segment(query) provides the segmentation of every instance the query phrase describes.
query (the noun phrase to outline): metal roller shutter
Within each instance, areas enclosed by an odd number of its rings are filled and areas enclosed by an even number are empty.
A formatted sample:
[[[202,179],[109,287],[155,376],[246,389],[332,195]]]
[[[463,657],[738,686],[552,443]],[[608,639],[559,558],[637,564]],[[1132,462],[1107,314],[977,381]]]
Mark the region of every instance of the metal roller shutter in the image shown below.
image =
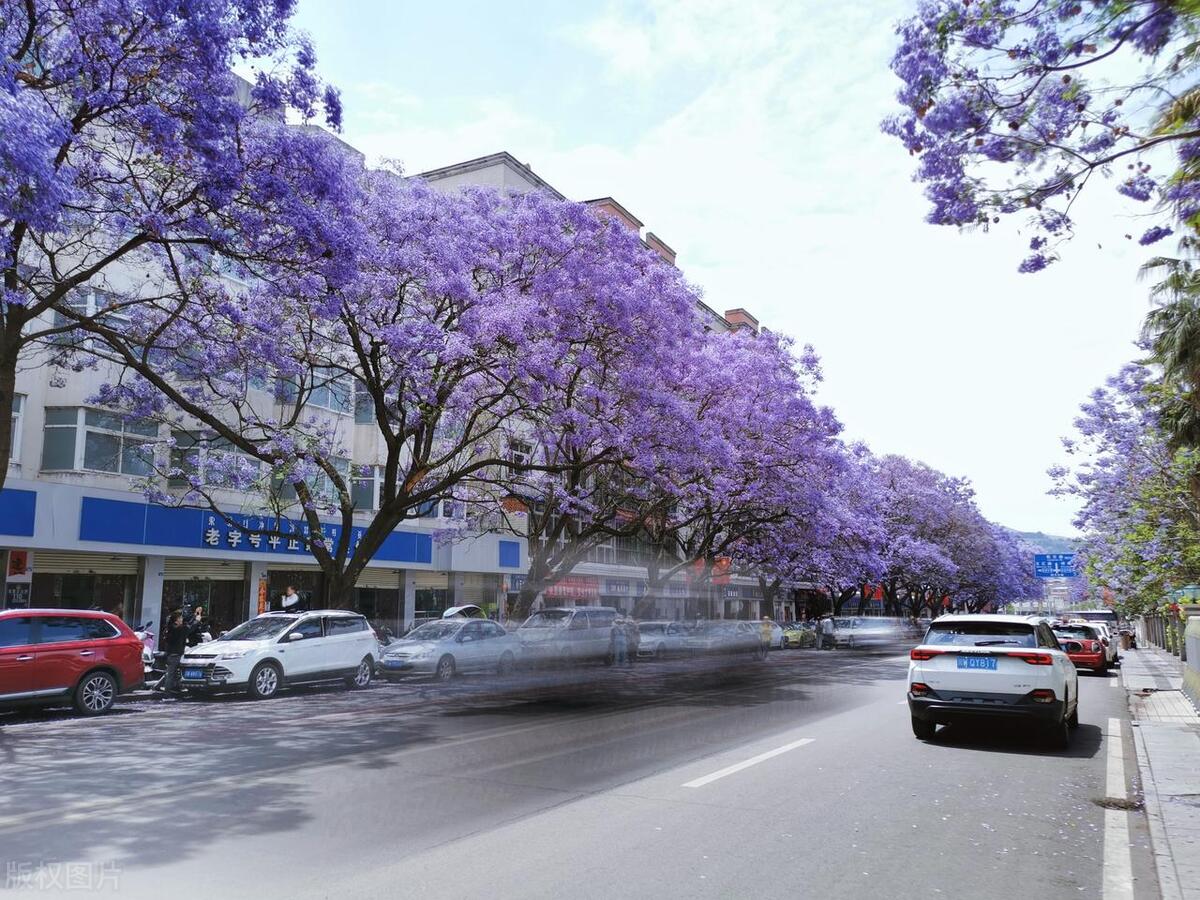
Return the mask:
[[[368,567],[359,575],[355,587],[399,590],[399,571],[395,569],[390,569],[375,567]]]
[[[65,551],[35,550],[33,554],[33,571],[39,574],[91,574],[136,575],[138,571],[138,556]]]
[[[410,571],[410,574],[413,578],[416,589],[446,589],[448,586],[448,580],[445,573],[422,571]]]
[[[207,579],[217,581],[244,581],[246,576],[246,567],[244,563],[235,561],[184,558],[168,558],[164,561],[163,572],[164,579],[173,580]]]

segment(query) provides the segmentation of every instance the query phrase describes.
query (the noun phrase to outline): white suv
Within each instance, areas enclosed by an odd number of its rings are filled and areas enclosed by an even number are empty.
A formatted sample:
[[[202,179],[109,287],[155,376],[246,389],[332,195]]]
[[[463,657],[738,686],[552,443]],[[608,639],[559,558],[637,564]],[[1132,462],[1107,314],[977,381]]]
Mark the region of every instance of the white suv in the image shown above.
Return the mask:
[[[375,635],[363,615],[343,610],[323,610],[303,613],[270,612],[247,621],[213,641],[188,649],[180,661],[180,685],[188,691],[246,690],[254,699],[265,699],[275,695],[284,684],[344,679],[349,688],[364,688],[371,682],[380,651]]]
[[[1024,720],[1047,729],[1056,747],[1065,747],[1069,742],[1069,729],[1078,726],[1078,677],[1074,666],[1047,623],[1034,617],[994,615],[954,615],[940,617],[931,624],[922,643],[911,651],[908,678],[908,699],[914,735],[923,740],[932,739],[938,724],[993,718]]]

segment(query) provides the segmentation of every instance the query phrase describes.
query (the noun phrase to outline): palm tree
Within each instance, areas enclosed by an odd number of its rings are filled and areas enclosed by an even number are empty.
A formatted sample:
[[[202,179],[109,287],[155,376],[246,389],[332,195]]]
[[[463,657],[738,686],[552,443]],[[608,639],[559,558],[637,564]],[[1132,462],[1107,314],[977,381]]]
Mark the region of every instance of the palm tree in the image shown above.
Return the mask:
[[[1163,421],[1174,447],[1200,448],[1200,271],[1195,264],[1200,246],[1200,239],[1189,236],[1180,241],[1181,254],[1179,258],[1156,257],[1141,267],[1141,277],[1154,276],[1159,278],[1149,293],[1155,305],[1143,322],[1142,337],[1153,361],[1162,367],[1164,390],[1161,396]]]

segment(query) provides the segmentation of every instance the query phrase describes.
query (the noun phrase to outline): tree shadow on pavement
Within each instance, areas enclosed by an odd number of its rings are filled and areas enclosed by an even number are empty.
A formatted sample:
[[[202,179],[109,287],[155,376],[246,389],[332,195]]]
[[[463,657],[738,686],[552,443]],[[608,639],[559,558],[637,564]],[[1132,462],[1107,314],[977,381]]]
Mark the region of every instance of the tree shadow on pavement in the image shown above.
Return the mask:
[[[996,753],[1083,759],[1095,757],[1102,747],[1103,731],[1099,726],[1086,723],[1071,731],[1071,740],[1067,750],[1057,750],[1050,746],[1045,732],[1004,722],[979,722],[975,723],[961,723],[940,727],[932,743],[958,749]]]

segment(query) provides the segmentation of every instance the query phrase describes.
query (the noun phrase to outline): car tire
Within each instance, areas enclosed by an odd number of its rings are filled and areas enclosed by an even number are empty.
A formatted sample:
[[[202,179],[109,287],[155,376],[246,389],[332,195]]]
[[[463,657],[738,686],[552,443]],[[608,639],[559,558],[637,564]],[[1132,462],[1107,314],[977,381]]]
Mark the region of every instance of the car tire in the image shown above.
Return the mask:
[[[1076,729],[1079,727],[1078,702],[1076,700],[1076,704],[1067,720],[1068,727],[1071,729]]]
[[[1070,731],[1068,719],[1064,714],[1064,717],[1057,723],[1050,727],[1047,737],[1047,743],[1052,749],[1059,750],[1065,750],[1069,748],[1070,740]]]
[[[666,655],[666,649],[665,644],[660,643],[655,647],[652,658],[657,661],[663,659]]]
[[[515,670],[515,658],[511,652],[504,652],[499,660],[497,670],[499,675],[509,675]]]
[[[454,658],[448,654],[439,659],[434,674],[434,680],[440,682],[445,683],[451,681],[454,677],[456,673],[456,667]]]
[[[934,739],[937,727],[935,722],[926,721],[913,716],[911,719],[911,725],[914,736],[918,739],[924,741],[930,741]]]
[[[851,650],[855,648],[855,645],[853,636],[850,636],[847,641],[847,648]]]
[[[374,662],[370,656],[366,656],[360,663],[354,675],[345,677],[345,684],[349,690],[363,689],[369,686],[372,680],[374,673]]]
[[[101,671],[88,672],[80,681],[73,692],[73,705],[80,714],[87,716],[101,715],[111,709],[117,694],[117,686],[115,678],[107,672]]]
[[[282,672],[278,665],[272,662],[264,662],[257,665],[251,672],[247,688],[248,693],[251,698],[257,700],[269,699],[277,694],[282,683]]]

